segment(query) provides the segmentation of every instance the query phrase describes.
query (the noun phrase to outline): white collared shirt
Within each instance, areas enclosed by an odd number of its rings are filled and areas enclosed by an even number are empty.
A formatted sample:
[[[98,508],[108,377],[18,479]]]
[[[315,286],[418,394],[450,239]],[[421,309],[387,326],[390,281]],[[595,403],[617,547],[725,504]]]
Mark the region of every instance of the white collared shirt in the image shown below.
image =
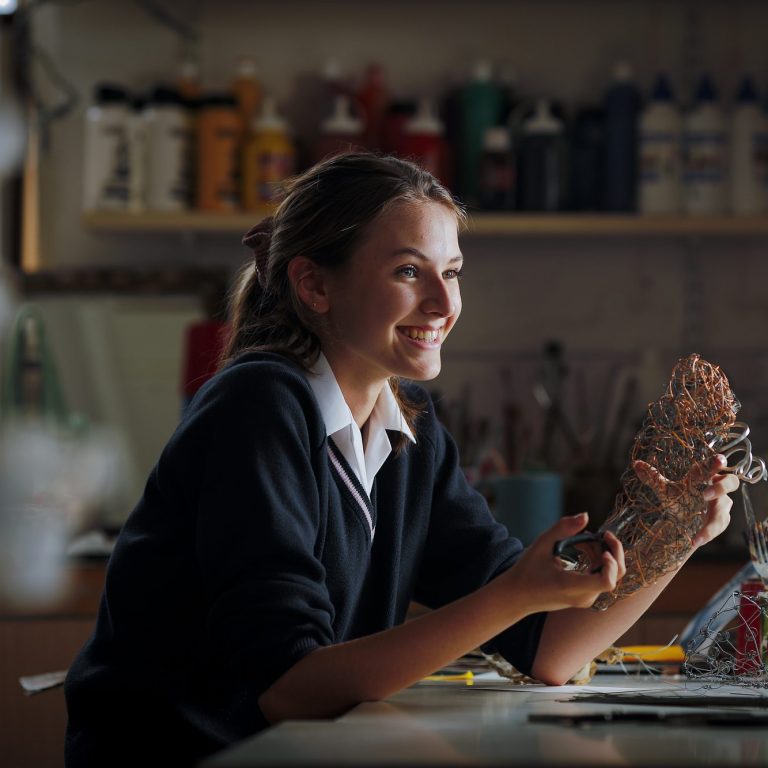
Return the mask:
[[[388,383],[383,388],[375,404],[369,420],[367,444],[364,449],[361,431],[355,421],[326,357],[321,352],[319,358],[307,377],[321,410],[327,433],[342,454],[369,496],[377,473],[392,451],[392,447],[386,429],[399,430],[415,443],[415,438],[400,409]]]

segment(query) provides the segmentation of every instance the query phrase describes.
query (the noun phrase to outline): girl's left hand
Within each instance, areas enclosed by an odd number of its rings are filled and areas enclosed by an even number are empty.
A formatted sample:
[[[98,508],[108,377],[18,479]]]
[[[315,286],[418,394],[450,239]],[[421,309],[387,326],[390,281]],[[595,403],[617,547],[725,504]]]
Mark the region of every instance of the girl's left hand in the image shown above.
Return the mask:
[[[727,459],[722,455],[718,454],[705,464],[694,467],[686,479],[687,483],[703,483],[707,485],[702,494],[707,503],[707,509],[704,523],[694,539],[693,544],[694,549],[706,544],[724,531],[730,522],[730,512],[733,502],[729,495],[738,489],[740,482],[736,474],[721,471],[727,464]],[[655,468],[643,461],[636,461],[633,466],[640,480],[652,486],[658,495],[669,497],[680,492],[681,483],[675,483],[665,478]]]

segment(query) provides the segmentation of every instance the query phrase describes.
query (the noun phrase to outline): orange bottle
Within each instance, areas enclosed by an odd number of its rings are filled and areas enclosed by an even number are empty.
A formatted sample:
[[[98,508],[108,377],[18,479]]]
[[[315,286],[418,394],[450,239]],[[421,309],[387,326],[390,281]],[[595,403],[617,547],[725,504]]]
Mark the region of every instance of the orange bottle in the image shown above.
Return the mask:
[[[262,97],[262,91],[255,60],[249,57],[239,57],[235,77],[232,84],[232,89],[242,117],[244,126],[249,126],[259,111]]]
[[[274,209],[282,196],[282,182],[293,174],[295,167],[296,151],[285,120],[279,115],[273,98],[264,96],[261,114],[253,123],[253,132],[246,144],[243,155],[243,177],[242,194],[244,207],[248,210]]]
[[[204,98],[198,115],[196,156],[197,162],[196,207],[202,210],[213,211],[234,211],[240,207],[239,163],[244,132],[242,119],[233,95],[215,94]]]

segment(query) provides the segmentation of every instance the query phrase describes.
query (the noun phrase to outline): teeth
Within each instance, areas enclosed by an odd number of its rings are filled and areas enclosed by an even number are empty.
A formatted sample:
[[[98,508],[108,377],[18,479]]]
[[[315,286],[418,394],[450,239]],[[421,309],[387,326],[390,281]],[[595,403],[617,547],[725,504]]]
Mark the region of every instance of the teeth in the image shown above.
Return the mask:
[[[434,343],[438,341],[440,336],[440,330],[426,330],[414,328],[404,328],[403,333],[410,338],[424,341],[430,343]]]

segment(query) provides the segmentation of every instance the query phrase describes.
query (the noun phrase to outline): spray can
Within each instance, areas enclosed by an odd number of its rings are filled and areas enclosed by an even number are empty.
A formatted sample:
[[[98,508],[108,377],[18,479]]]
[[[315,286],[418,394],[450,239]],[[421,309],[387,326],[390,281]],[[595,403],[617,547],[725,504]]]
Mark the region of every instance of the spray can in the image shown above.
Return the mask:
[[[262,111],[253,124],[253,132],[246,145],[244,156],[243,195],[243,205],[248,210],[260,209],[264,207],[275,208],[282,196],[281,184],[294,172],[295,162],[295,147],[289,135],[286,121],[278,114],[276,104],[272,97],[266,95],[262,102]]]
[[[752,78],[744,76],[737,98],[737,102],[731,117],[730,135],[731,139],[730,164],[730,211],[738,215],[752,215],[764,213],[768,207],[768,119],[760,107],[756,90]]]
[[[235,98],[229,94],[210,94],[202,100],[197,121],[197,132],[196,161],[197,175],[196,204],[199,209],[210,211],[232,211],[240,208],[240,161],[243,132],[242,121]]]
[[[701,78],[696,95],[696,105],[684,119],[683,138],[683,195],[685,212],[695,215],[715,215],[724,213],[727,169],[726,156],[726,138],[724,117],[719,105],[714,85],[710,77],[705,75]]]
[[[110,84],[98,84],[95,89],[94,103],[86,110],[84,144],[84,169],[83,210],[125,210],[129,207],[130,163],[129,138],[132,117],[128,93],[122,86]]]
[[[190,117],[177,91],[166,87],[156,87],[143,110],[144,129],[146,189],[145,196],[147,208],[151,210],[183,210],[189,207],[191,192],[191,124]]]
[[[641,214],[678,214],[682,203],[681,170],[682,114],[675,101],[666,75],[660,73],[655,82],[650,101],[641,114],[639,125],[638,139],[639,151],[638,206]]]

